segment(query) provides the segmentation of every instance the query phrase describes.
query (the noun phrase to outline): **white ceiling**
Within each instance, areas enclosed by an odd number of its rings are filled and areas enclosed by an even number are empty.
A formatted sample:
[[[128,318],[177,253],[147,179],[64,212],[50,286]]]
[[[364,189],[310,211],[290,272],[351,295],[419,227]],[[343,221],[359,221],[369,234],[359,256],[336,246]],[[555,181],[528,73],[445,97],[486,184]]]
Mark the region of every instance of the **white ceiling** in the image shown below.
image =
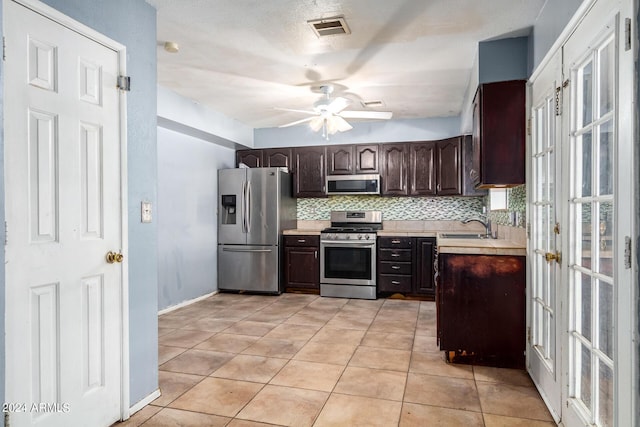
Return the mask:
[[[394,119],[460,115],[464,95],[480,41],[527,34],[546,0],[146,0],[158,10],[158,80],[159,84],[254,128],[273,127],[306,117],[301,114],[274,110],[274,106],[307,110],[320,98],[319,85],[330,83],[335,86],[334,96],[343,96],[351,100],[350,110],[364,110],[360,100],[383,100],[384,106],[375,109],[394,112]],[[319,39],[307,24],[308,20],[344,15],[352,34]],[[181,49],[172,55],[161,48],[165,41],[177,42]]]

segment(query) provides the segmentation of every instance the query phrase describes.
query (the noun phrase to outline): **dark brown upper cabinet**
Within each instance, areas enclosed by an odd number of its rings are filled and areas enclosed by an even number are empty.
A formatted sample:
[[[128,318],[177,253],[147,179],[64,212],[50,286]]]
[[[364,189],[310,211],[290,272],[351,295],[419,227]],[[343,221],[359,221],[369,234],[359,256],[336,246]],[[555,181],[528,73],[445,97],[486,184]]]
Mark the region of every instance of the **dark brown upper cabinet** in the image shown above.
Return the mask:
[[[461,175],[461,143],[460,138],[452,138],[447,140],[436,142],[436,162],[437,166],[436,177],[436,195],[458,195],[462,194]]]
[[[408,184],[407,186],[408,174],[407,167],[409,163],[409,144],[403,143],[397,144],[383,144],[380,146],[382,163],[381,168],[381,195],[390,196],[404,196],[408,194]]]
[[[326,185],[325,162],[326,151],[324,146],[313,146],[311,147],[301,147],[293,149],[293,168],[295,172],[293,176],[294,186],[294,197],[326,197],[326,193],[325,189]]]
[[[483,188],[499,187],[520,185],[525,183],[525,134],[526,130],[525,107],[525,80],[520,80],[481,84],[478,89],[474,102],[473,139],[473,164],[471,175],[476,187]]]
[[[354,148],[356,162],[355,169],[355,174],[374,174],[379,173],[379,146],[377,145],[355,145]]]
[[[266,167],[285,167],[291,169],[291,148],[274,148],[272,149],[267,149],[263,150],[263,157],[264,163]]]
[[[249,149],[247,150],[240,150],[236,151],[236,167],[241,163],[245,163],[248,167],[253,168],[262,167],[264,166],[263,159],[263,150],[253,150]]]
[[[354,173],[354,145],[339,145],[337,146],[327,146],[326,150],[327,152],[327,175],[349,175]]]
[[[436,150],[434,142],[417,142],[409,144],[409,195],[414,196],[427,196],[436,195]]]
[[[457,195],[462,194],[461,188],[461,147],[460,138],[453,138],[439,141],[415,142],[410,144],[409,163],[409,195],[416,196]]]

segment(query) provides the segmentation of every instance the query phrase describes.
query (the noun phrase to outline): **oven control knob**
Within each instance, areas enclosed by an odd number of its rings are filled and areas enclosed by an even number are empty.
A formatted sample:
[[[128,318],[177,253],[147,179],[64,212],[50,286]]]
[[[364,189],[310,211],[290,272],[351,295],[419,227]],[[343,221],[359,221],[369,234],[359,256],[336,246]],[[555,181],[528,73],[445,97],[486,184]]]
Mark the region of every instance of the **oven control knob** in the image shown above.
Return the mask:
[[[351,236],[348,234],[346,236],[347,241],[348,240],[349,240]]]
[[[365,235],[365,239],[368,239],[366,240],[370,239],[370,235],[368,234],[367,234]]]
[[[364,237],[360,234],[358,236],[359,241],[360,240]]]

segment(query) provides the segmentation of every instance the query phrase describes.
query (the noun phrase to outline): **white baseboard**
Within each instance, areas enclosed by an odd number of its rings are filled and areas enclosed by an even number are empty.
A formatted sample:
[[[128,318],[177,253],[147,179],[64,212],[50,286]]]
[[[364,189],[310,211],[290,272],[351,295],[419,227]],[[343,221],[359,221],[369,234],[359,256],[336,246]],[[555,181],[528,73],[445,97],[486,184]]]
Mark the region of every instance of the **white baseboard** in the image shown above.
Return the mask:
[[[129,408],[129,416],[131,416],[143,408],[156,399],[161,395],[160,389],[157,389],[157,390],[153,392]]]
[[[217,289],[216,291],[190,300],[184,301],[176,305],[168,307],[159,311],[158,310],[158,315],[162,315],[173,311],[186,306],[190,305],[194,303],[205,299],[209,297],[218,293]]]

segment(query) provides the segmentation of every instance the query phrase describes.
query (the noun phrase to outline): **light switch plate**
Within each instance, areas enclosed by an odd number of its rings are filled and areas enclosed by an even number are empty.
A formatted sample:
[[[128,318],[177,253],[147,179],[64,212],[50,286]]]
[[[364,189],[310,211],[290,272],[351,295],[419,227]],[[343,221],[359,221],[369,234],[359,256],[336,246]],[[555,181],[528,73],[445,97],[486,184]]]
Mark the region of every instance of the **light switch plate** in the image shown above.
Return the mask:
[[[151,223],[152,221],[152,206],[151,202],[146,201],[142,201],[144,202],[141,202],[141,222],[144,223]]]

